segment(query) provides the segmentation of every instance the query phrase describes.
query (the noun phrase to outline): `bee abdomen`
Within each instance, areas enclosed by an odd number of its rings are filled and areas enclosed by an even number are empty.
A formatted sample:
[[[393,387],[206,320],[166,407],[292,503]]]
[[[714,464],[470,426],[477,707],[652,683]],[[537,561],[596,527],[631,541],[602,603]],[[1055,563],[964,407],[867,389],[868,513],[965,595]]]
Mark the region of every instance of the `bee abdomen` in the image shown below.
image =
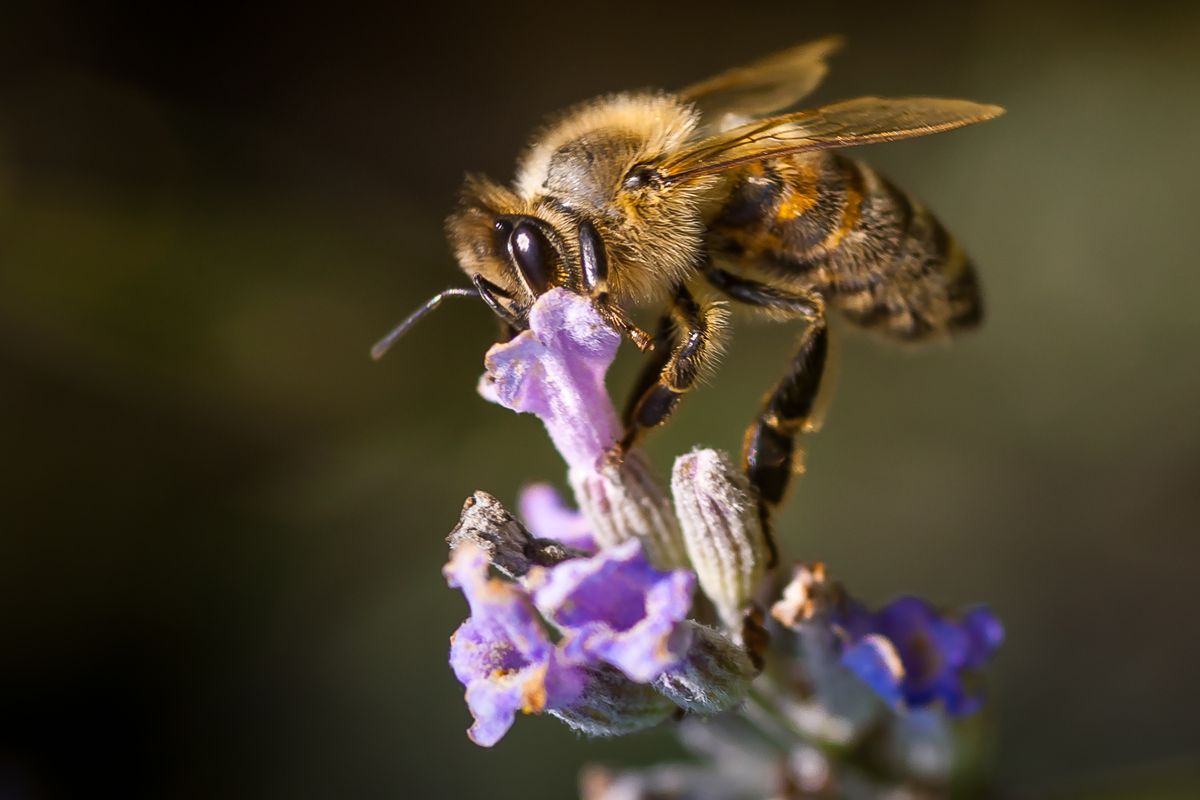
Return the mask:
[[[838,156],[841,168],[858,174],[856,185],[861,187],[861,200],[851,225],[843,225],[844,233],[828,255],[832,283],[828,291],[834,305],[853,321],[904,340],[919,340],[973,327],[982,320],[982,302],[975,270],[962,248],[929,210],[864,164]]]
[[[864,164],[832,153],[753,165],[735,180],[730,194],[710,228],[713,250],[770,282],[796,290],[816,289],[854,322],[905,340],[917,340],[971,327],[982,319],[982,305],[974,269],[958,244],[926,208]]]

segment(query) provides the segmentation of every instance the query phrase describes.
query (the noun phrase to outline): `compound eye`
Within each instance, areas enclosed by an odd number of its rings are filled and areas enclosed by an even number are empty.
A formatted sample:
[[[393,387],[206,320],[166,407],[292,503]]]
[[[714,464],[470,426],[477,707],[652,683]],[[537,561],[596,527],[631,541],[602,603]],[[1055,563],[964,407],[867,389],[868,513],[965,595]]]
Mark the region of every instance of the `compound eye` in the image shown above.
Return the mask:
[[[541,294],[550,288],[554,274],[550,260],[553,249],[537,226],[527,222],[518,222],[513,228],[508,240],[508,250],[528,289],[536,296]]]

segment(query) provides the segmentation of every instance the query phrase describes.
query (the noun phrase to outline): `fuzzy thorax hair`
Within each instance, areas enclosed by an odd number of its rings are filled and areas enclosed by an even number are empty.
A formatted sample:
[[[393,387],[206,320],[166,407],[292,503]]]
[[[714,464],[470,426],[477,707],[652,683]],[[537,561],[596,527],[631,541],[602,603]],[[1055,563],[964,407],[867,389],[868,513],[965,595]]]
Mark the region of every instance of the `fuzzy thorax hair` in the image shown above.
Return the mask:
[[[618,303],[661,302],[673,286],[687,279],[697,262],[703,243],[703,202],[715,178],[672,183],[655,180],[654,165],[689,141],[698,123],[695,110],[670,95],[646,93],[609,96],[573,109],[541,131],[520,160],[517,176],[511,189],[479,176],[467,177],[458,209],[447,220],[448,235],[461,268],[470,275],[477,273],[525,301],[524,292],[501,241],[494,234],[495,219],[507,215],[528,215],[544,221],[552,231],[551,240],[564,263],[558,265],[559,286],[578,287],[578,222],[589,218],[600,234],[608,253],[610,293]]]

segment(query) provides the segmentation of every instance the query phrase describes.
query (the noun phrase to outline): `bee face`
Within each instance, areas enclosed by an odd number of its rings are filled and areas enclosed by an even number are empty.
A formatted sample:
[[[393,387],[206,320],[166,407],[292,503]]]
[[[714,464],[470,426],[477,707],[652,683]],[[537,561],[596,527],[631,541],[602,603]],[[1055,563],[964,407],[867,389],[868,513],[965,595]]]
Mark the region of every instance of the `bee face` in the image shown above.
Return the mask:
[[[484,178],[469,177],[464,188],[459,207],[447,220],[448,236],[460,266],[477,285],[490,288],[507,316],[485,297],[501,317],[511,316],[522,321],[536,297],[555,285],[578,291],[584,290],[581,271],[577,263],[579,250],[578,221],[551,204],[531,202]]]
[[[667,186],[654,164],[688,138],[696,120],[693,110],[667,95],[620,95],[578,108],[541,133],[522,158],[512,190],[481,177],[468,177],[459,206],[447,222],[449,237],[461,268],[471,277],[495,286],[505,306],[521,317],[539,294],[554,285],[578,292],[609,295],[614,303],[656,301],[692,268],[700,252],[704,230],[698,206],[712,180]]]
[[[537,137],[520,162],[515,189],[526,198],[545,198],[591,219],[603,240],[611,266],[610,291],[619,303],[665,300],[664,292],[688,274],[699,256],[704,232],[699,206],[712,181],[667,185],[656,167],[669,154],[682,147],[694,131],[698,119],[693,109],[674,96],[654,93],[614,95],[573,109]]]

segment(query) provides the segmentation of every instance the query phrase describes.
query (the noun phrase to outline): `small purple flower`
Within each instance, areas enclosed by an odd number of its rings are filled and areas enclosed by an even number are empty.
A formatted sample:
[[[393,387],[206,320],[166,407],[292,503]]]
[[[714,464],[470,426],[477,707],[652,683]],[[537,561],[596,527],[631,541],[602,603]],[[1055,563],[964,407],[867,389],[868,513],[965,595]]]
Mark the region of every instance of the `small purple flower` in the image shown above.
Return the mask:
[[[990,609],[985,606],[979,605],[968,610],[961,617],[960,624],[968,640],[966,657],[963,666],[972,670],[981,668],[1003,642],[1005,633],[1002,623]]]
[[[505,343],[494,345],[485,356],[486,373],[478,386],[481,396],[515,411],[536,414],[542,421],[556,447],[568,465],[568,479],[581,512],[590,522],[591,539],[603,549],[633,538],[641,540],[652,563],[664,569],[687,565],[686,553],[672,504],[638,451],[617,455],[614,450],[621,432],[618,417],[604,386],[605,375],[617,352],[621,337],[598,312],[590,299],[562,289],[554,289],[540,296],[530,312],[530,328]]]
[[[841,656],[842,663],[852,671],[891,707],[898,707],[904,700],[903,686],[904,668],[895,649],[889,640],[876,634],[869,634],[845,649]]]
[[[569,507],[554,487],[544,482],[528,486],[522,490],[518,500],[519,512],[529,530],[535,537],[555,540],[568,547],[589,552],[596,552],[591,524],[582,513]]]
[[[967,693],[962,681],[962,673],[980,668],[1003,641],[1003,628],[993,613],[985,607],[976,607],[959,618],[943,615],[924,599],[905,595],[872,614],[850,599],[839,609],[834,621],[846,634],[848,641],[842,660],[889,703],[902,697],[908,707],[919,708],[941,700],[950,715],[959,716],[971,714],[981,706],[981,697]]]
[[[649,565],[638,542],[631,540],[586,559],[568,560],[552,568],[531,571],[527,579],[538,609],[564,633],[563,652],[572,664],[598,659],[617,667],[634,681],[646,683],[681,663],[690,643],[690,629],[681,624],[690,609],[695,576],[686,570],[660,571]]]
[[[466,701],[475,721],[468,733],[474,743],[487,747],[494,745],[512,725],[517,711],[535,713],[562,707],[578,697],[582,689],[583,675],[578,669],[565,665],[555,647],[550,641],[526,592],[516,585],[488,577],[487,555],[477,545],[465,544],[455,550],[444,571],[450,585],[462,589],[472,613],[451,638],[450,663],[457,678],[466,688]]]
[[[484,397],[517,412],[533,413],[543,421],[553,442],[572,470],[592,470],[617,440],[621,429],[604,384],[605,375],[619,347],[621,335],[605,323],[589,302],[559,287],[541,296],[530,311],[530,330],[490,349],[485,358],[487,373],[479,388]]]

